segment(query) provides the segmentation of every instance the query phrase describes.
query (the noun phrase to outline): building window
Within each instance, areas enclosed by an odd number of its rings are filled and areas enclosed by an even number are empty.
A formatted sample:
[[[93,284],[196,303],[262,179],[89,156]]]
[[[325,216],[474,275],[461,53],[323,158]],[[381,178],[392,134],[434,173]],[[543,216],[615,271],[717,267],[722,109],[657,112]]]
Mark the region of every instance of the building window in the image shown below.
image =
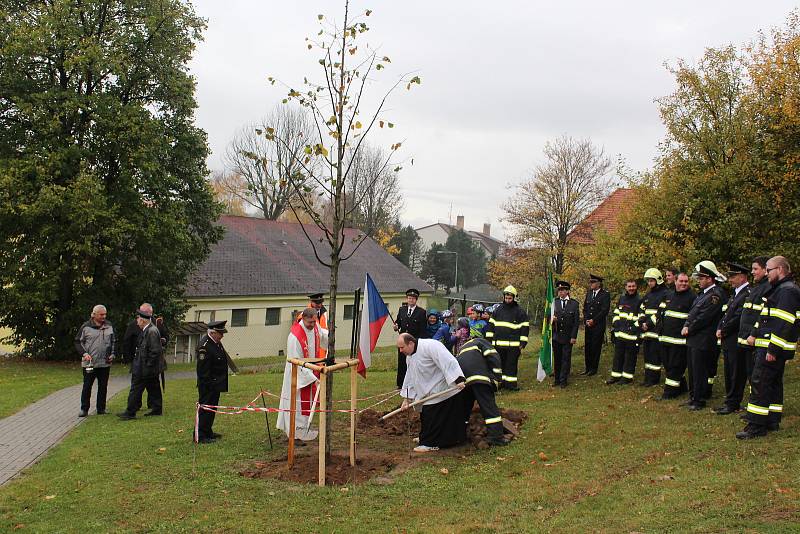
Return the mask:
[[[280,325],[280,314],[281,308],[266,308],[266,313],[265,326],[275,325]]]
[[[248,320],[248,309],[232,309],[231,324],[232,327],[236,327],[247,326]]]
[[[354,312],[354,305],[345,305],[344,308],[344,320],[353,320]]]
[[[198,322],[207,322],[205,323],[211,322],[215,320],[215,310],[209,311],[204,311],[200,310],[195,312],[195,321]]]

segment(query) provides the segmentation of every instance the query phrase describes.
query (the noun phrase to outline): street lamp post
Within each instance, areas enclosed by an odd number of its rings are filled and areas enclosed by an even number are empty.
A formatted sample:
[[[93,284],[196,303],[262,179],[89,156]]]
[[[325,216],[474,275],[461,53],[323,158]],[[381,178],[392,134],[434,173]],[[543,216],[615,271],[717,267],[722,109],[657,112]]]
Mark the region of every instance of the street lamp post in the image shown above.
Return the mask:
[[[458,269],[458,252],[452,251],[441,250],[436,252],[438,253],[436,254],[455,254],[455,268],[454,281],[455,291],[458,292],[458,283],[457,279]]]

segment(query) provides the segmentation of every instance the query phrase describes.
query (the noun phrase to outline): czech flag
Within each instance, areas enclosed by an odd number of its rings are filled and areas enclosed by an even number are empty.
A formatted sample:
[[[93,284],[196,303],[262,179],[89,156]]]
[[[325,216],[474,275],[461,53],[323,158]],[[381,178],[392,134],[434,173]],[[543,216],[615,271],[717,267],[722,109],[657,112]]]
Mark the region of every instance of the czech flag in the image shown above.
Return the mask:
[[[364,303],[361,315],[358,357],[359,362],[357,372],[366,378],[366,370],[371,364],[371,354],[375,347],[383,325],[389,313],[388,309],[370,276],[366,274],[364,293]]]

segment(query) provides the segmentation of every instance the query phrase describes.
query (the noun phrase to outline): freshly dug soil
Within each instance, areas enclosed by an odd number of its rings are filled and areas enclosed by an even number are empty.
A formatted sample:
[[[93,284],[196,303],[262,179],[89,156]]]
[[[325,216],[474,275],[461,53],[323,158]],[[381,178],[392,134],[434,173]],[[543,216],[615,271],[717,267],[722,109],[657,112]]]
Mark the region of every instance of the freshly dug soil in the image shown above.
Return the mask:
[[[426,463],[442,455],[452,456],[469,454],[472,450],[489,448],[484,421],[476,405],[469,419],[467,435],[474,448],[467,445],[426,454],[418,454],[409,451],[414,445],[410,440],[419,434],[421,424],[419,414],[412,410],[395,416],[384,421],[380,419],[386,413],[367,409],[359,415],[357,430],[357,458],[355,468],[350,465],[348,452],[333,453],[326,465],[326,485],[337,485],[357,484],[372,480],[380,484],[392,484],[393,477],[420,463]],[[295,466],[288,470],[286,457],[268,461],[257,461],[240,471],[240,475],[249,478],[272,478],[285,481],[314,484],[318,481],[317,441],[295,450]],[[526,412],[510,409],[501,409],[506,440],[514,440],[528,416]]]

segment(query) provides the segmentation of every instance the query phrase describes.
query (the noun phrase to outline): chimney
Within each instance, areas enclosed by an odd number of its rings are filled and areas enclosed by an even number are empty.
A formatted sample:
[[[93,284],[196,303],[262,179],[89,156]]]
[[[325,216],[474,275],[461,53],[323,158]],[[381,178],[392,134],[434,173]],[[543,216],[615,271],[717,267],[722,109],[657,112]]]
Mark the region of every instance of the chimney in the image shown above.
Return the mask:
[[[462,215],[457,215],[457,220],[456,227],[461,230],[463,231],[464,229],[464,216]]]
[[[490,236],[490,232],[491,226],[489,223],[484,223],[483,226],[483,234],[487,236]]]

